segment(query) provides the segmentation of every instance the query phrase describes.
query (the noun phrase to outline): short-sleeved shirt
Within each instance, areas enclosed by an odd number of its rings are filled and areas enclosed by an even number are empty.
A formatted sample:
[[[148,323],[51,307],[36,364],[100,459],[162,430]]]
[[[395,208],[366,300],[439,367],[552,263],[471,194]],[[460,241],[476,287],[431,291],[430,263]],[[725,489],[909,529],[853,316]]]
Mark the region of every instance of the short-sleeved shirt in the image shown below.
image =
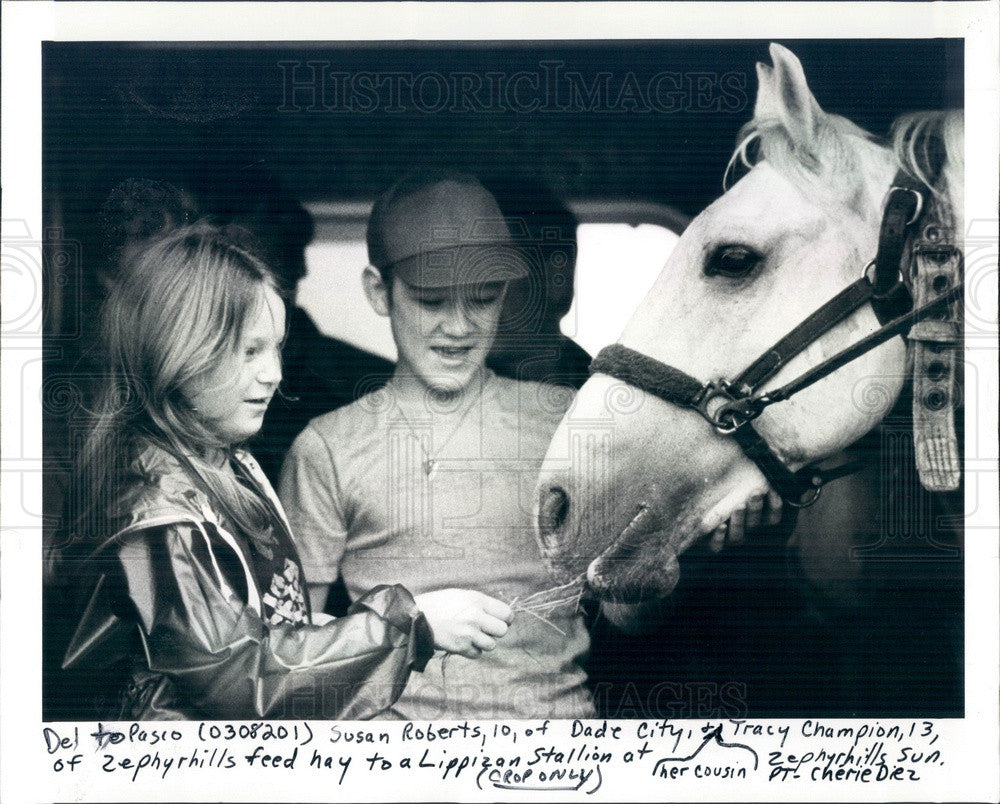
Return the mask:
[[[436,654],[422,674],[414,674],[391,714],[408,719],[436,717],[518,718],[591,716],[594,712],[581,664],[589,648],[589,637],[577,604],[578,588],[559,589],[547,573],[533,534],[534,486],[548,443],[572,396],[566,389],[505,379],[486,371],[479,395],[454,404],[397,398],[394,384],[311,422],[294,443],[284,465],[280,490],[310,583],[331,582],[341,575],[353,600],[377,584],[400,583],[415,595],[444,588],[476,589],[514,605],[514,623],[495,649],[472,661],[456,654]]]

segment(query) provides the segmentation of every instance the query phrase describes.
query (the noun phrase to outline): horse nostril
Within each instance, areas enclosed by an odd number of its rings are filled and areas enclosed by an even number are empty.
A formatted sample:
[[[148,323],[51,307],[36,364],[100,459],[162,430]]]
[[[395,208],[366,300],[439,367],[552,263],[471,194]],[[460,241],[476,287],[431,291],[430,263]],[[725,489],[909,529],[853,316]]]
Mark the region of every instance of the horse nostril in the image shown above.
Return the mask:
[[[550,549],[556,546],[569,509],[569,498],[562,488],[556,486],[542,492],[538,515],[538,530],[545,549]]]

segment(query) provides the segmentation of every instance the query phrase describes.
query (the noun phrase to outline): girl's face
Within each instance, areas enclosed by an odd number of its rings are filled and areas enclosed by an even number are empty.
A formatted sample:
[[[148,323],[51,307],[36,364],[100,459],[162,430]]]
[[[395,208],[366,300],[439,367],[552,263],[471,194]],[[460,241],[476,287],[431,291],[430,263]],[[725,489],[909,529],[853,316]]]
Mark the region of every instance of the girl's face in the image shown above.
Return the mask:
[[[283,302],[274,290],[265,286],[257,309],[248,319],[235,350],[201,381],[189,396],[189,401],[206,424],[226,445],[233,445],[244,441],[260,430],[267,407],[281,380],[280,352],[285,330],[285,311]]]

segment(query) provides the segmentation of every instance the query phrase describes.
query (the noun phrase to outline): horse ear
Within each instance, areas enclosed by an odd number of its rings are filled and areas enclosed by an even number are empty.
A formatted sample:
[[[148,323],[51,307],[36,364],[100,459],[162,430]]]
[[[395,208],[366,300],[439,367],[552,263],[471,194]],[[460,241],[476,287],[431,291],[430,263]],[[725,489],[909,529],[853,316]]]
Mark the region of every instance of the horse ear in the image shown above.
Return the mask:
[[[813,146],[826,115],[816,101],[808,87],[801,63],[793,53],[779,44],[772,43],[768,49],[774,66],[756,63],[759,85],[754,114],[755,121],[778,121],[787,132],[793,143],[810,153],[814,151]]]

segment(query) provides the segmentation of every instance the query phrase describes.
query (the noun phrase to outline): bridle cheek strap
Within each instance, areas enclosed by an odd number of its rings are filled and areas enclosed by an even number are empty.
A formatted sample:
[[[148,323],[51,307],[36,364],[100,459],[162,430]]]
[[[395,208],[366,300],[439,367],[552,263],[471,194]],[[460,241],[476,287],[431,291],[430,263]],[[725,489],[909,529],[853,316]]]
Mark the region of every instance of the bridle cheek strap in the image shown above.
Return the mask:
[[[809,465],[796,472],[789,471],[750,423],[769,406],[784,401],[894,337],[909,335],[920,322],[925,322],[961,299],[965,283],[958,281],[947,289],[936,293],[925,303],[891,320],[874,332],[830,357],[778,388],[760,392],[747,381],[751,378],[761,383],[774,376],[793,354],[797,354],[827,331],[831,323],[843,319],[845,305],[856,310],[867,294],[858,291],[854,283],[819,309],[731,382],[724,379],[703,383],[685,372],[620,344],[603,348],[591,363],[590,372],[605,374],[672,404],[693,409],[706,419],[721,435],[731,435],[787,503],[795,507],[803,507],[815,502],[825,482],[846,475],[845,466],[823,471]],[[947,460],[946,470],[950,477],[955,460]]]

